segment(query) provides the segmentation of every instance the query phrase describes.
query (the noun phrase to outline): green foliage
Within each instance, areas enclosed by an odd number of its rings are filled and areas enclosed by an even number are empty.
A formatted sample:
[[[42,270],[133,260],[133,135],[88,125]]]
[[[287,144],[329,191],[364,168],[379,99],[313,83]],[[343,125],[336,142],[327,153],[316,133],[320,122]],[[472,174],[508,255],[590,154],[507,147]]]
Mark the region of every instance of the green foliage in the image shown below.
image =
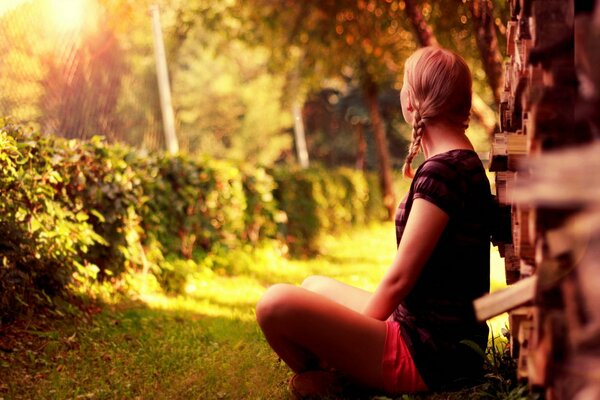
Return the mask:
[[[384,212],[381,201],[376,206],[372,200],[382,198],[376,178],[371,175],[365,175],[361,172],[343,168],[326,174],[320,169],[314,167],[305,171],[276,170],[274,174],[277,184],[275,195],[281,207],[287,213],[287,221],[283,226],[283,234],[292,254],[313,254],[318,252],[318,242],[322,233],[336,233],[355,224],[363,224],[370,221],[382,219]]]
[[[292,124],[290,113],[280,102],[284,92],[282,76],[272,74],[267,68],[269,53],[263,49],[253,49],[237,40],[229,40],[226,46],[219,46],[219,35],[206,29],[202,24],[197,24],[179,49],[172,70],[176,117],[179,123],[178,132],[183,146],[190,154],[204,154],[216,158],[241,160],[264,165],[273,165],[283,152],[290,151],[293,136],[281,133]]]
[[[86,142],[60,139],[28,131],[7,121],[0,120],[0,191],[3,201],[0,205],[0,297],[0,313],[19,312],[18,304],[26,305],[35,300],[29,296],[27,288],[34,287],[49,295],[60,292],[69,284],[85,288],[93,281],[117,283],[124,272],[139,270],[154,273],[170,292],[181,292],[189,274],[196,273],[181,263],[168,262],[173,255],[195,260],[211,270],[226,270],[231,253],[241,260],[246,246],[274,240],[288,246],[293,254],[310,254],[318,251],[317,242],[321,234],[337,232],[354,224],[362,224],[382,217],[381,197],[376,180],[350,168],[331,171],[315,168],[306,171],[266,170],[260,167],[242,166],[207,158],[193,159],[184,155],[173,156],[162,153],[147,155],[119,145],[110,145],[98,137]]]
[[[243,239],[248,242],[255,243],[264,238],[276,238],[278,235],[278,228],[277,224],[285,219],[285,212],[279,209],[273,194],[276,187],[275,180],[264,168],[246,166],[243,168],[242,181],[244,192],[246,198],[245,229],[243,233]]]
[[[88,263],[83,257],[93,246],[105,244],[105,239],[95,232],[90,220],[90,211],[79,199],[68,196],[69,187],[78,183],[72,174],[72,166],[77,163],[74,152],[68,154],[67,149],[75,147],[74,142],[64,142],[64,148],[56,148],[52,140],[29,132],[0,120],[0,159],[2,166],[0,177],[0,255],[2,263],[0,273],[0,318],[4,318],[7,311],[19,311],[35,294],[29,289],[33,286],[45,293],[52,294],[59,292],[75,273],[85,277],[95,277],[98,268]]]

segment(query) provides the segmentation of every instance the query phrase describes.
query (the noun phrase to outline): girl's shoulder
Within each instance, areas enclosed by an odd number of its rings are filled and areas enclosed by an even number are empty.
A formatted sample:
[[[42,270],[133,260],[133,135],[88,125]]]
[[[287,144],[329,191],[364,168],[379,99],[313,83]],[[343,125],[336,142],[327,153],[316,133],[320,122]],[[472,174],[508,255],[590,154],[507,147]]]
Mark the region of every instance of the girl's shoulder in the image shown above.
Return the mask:
[[[418,169],[415,174],[415,178],[419,177],[429,177],[446,180],[454,180],[461,176],[470,176],[474,174],[481,173],[485,174],[485,170],[481,161],[478,155],[475,151],[466,149],[457,149],[437,154],[425,160]]]
[[[411,184],[410,194],[415,198],[424,198],[444,210],[449,216],[464,208],[465,203],[482,200],[489,198],[490,187],[483,165],[477,153],[471,150],[454,150],[439,154],[429,158],[419,167]]]

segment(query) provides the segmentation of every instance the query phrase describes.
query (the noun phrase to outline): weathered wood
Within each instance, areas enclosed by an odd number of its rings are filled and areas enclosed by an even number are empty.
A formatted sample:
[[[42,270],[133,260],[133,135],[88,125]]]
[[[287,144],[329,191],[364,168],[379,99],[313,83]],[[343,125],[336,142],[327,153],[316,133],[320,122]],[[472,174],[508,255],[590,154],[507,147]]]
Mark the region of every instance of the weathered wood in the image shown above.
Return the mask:
[[[544,153],[544,155],[528,162],[528,168],[531,172],[530,178],[525,181],[517,182],[513,193],[514,201],[520,203],[535,204],[542,206],[562,208],[590,206],[598,203],[600,199],[600,141],[583,146],[575,147],[564,150]]]
[[[474,305],[476,316],[481,322],[500,314],[506,312],[530,302],[534,299],[537,280],[537,276],[533,276],[522,280],[504,289],[487,295],[475,300]]]
[[[506,283],[510,285],[516,282],[520,279],[521,275],[520,270],[520,259],[515,255],[514,248],[512,244],[507,244],[503,247],[505,248],[504,255],[505,261],[505,265]]]
[[[489,160],[490,158],[489,170],[493,172],[502,171],[506,171],[508,167],[508,157],[507,146],[506,133],[503,132],[494,134],[491,146]]]
[[[524,162],[528,153],[528,138],[520,132],[518,132],[514,134],[508,134],[506,138],[507,145],[508,163],[508,169],[512,171],[518,171],[520,164]],[[523,120],[520,117],[519,120]]]
[[[505,261],[507,284],[520,278],[505,291],[476,300],[475,307],[479,319],[509,310],[512,355],[518,358],[518,377],[545,389],[547,399],[600,399],[600,86],[600,1],[596,1],[595,16],[590,15],[593,7],[588,7],[588,15],[576,15],[574,0],[509,0],[510,19],[507,23],[507,57],[504,73],[505,81],[499,109],[501,133],[494,137],[490,157],[490,170],[496,173],[495,182],[498,201],[511,208],[511,244],[500,242],[498,246]],[[531,306],[515,308],[518,303]]]
[[[573,2],[568,0],[538,0],[533,2],[532,7],[532,16],[536,22],[531,32],[535,46],[539,48],[546,48],[554,45],[566,36],[572,33],[573,19]]]
[[[520,346],[518,335],[520,328],[521,323],[526,320],[530,320],[533,316],[531,306],[526,306],[522,307],[519,307],[511,311],[508,318],[510,332],[514,333],[509,336],[510,340],[510,349],[512,357],[517,358],[519,354]]]

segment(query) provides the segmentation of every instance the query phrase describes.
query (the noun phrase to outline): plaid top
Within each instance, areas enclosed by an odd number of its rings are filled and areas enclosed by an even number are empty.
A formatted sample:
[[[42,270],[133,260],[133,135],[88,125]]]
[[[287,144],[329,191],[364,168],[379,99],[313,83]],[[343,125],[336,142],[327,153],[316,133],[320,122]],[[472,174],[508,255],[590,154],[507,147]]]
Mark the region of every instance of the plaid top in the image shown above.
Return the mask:
[[[436,155],[429,158],[417,169],[408,194],[401,203],[396,213],[396,237],[399,245],[414,200],[421,197],[442,209],[449,217],[449,221],[415,285],[393,314],[393,318],[401,324],[403,337],[411,351],[415,363],[429,389],[459,385],[482,374],[483,357],[472,349],[476,344],[485,352],[489,330],[485,323],[477,323],[471,302],[489,291],[489,274],[490,222],[492,199],[489,183],[483,166],[475,151],[458,149]]]

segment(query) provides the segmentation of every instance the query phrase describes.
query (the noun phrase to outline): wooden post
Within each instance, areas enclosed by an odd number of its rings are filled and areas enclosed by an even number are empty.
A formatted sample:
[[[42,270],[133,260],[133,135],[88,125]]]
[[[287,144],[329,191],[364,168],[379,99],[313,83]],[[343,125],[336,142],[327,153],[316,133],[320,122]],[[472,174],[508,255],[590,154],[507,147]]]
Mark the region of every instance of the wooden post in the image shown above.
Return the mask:
[[[298,102],[294,102],[292,106],[292,111],[294,122],[294,134],[297,153],[299,163],[302,168],[308,168],[309,164],[309,158],[307,150],[302,112],[300,104]]]
[[[160,21],[159,9],[157,5],[150,6],[152,18],[153,35],[155,52],[157,74],[163,125],[166,146],[169,153],[173,154],[179,152],[179,146],[175,130],[175,121],[172,103],[165,50]]]

